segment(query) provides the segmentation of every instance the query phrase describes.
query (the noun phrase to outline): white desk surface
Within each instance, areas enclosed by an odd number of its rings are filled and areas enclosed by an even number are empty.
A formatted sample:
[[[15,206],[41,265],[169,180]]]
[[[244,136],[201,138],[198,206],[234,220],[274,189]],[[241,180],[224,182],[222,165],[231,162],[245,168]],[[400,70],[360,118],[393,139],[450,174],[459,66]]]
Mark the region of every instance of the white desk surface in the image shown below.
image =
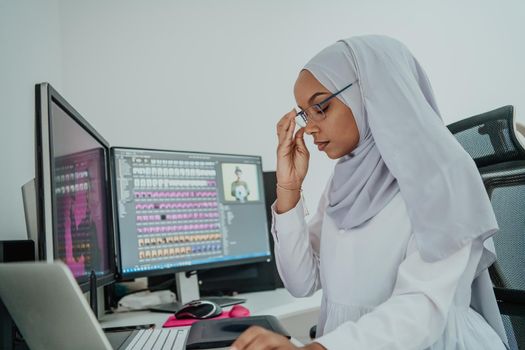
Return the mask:
[[[318,291],[312,296],[304,298],[296,298],[290,295],[286,289],[281,288],[274,290],[240,294],[233,297],[247,299],[247,301],[242,305],[249,309],[252,315],[273,315],[280,319],[297,315],[307,312],[319,310],[321,300],[322,292]],[[102,327],[115,327],[146,323],[154,323],[158,326],[162,326],[170,314],[166,313],[159,313],[147,311],[134,311],[130,312],[107,314],[101,317],[100,320]]]
[[[273,315],[283,322],[283,324],[293,337],[303,343],[308,340],[307,335],[309,328],[317,322],[321,300],[322,292],[318,291],[312,296],[305,298],[296,298],[290,295],[287,290],[282,288],[274,290],[241,294],[234,297],[244,298],[248,300],[242,305],[250,310],[251,315]],[[159,329],[171,314],[146,311],[133,311],[122,313],[106,314],[100,318],[100,322],[103,328],[155,323]]]

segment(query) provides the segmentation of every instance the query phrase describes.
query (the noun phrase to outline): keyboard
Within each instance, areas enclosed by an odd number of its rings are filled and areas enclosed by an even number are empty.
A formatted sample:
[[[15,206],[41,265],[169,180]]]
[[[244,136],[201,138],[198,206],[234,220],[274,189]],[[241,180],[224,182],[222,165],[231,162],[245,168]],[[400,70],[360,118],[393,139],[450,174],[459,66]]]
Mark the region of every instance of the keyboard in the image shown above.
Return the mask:
[[[151,329],[139,330],[131,342],[125,349],[128,350],[144,350],[148,349],[157,350],[163,350],[167,349],[174,350],[185,350],[185,344],[188,333],[188,328],[182,329],[170,328],[168,329]]]

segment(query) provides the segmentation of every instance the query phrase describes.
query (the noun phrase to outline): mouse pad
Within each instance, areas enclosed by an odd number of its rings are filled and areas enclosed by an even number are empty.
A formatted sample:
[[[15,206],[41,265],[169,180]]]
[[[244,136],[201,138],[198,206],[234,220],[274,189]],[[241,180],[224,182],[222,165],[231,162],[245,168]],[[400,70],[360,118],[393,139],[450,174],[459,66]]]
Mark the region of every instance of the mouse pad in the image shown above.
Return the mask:
[[[193,324],[190,329],[186,344],[186,349],[199,349],[223,347],[230,346],[241,333],[251,326],[260,326],[289,338],[291,337],[276,317],[268,315],[256,316],[238,318],[218,319],[202,320]]]
[[[163,324],[163,328],[175,327],[188,326],[200,321],[202,320],[197,319],[178,319],[173,315],[166,320],[167,321]],[[230,318],[229,311],[223,311],[221,315],[214,317],[213,320],[221,319]]]

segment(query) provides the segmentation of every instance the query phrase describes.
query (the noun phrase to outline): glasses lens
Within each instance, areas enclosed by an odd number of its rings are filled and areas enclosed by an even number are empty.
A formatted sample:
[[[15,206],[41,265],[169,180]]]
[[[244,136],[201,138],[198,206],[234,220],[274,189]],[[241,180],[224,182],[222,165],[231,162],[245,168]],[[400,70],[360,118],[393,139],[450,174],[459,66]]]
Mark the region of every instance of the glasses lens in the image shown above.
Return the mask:
[[[319,105],[314,105],[309,108],[306,111],[308,118],[314,121],[320,121],[324,119],[325,117],[325,115],[323,111]]]
[[[300,127],[306,127],[306,119],[303,113],[296,114],[295,120],[296,124]]]

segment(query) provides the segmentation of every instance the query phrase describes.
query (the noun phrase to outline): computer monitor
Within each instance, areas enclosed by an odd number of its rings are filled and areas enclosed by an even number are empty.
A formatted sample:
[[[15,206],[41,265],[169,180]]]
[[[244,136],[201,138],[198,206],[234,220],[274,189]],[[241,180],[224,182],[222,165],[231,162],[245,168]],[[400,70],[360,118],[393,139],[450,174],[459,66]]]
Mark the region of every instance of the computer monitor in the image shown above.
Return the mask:
[[[116,272],[109,170],[109,146],[105,139],[48,83],[36,84],[36,140],[35,144],[36,156],[36,185],[39,259],[49,261],[60,259],[66,263],[71,270],[82,290],[86,292],[92,288],[95,279],[97,287],[114,282]]]
[[[251,263],[270,259],[271,255],[266,214],[261,156],[255,156],[126,148],[112,148],[112,161],[117,212],[117,230],[119,253],[119,270],[124,278],[155,275]],[[185,298],[179,294],[181,302]]]

